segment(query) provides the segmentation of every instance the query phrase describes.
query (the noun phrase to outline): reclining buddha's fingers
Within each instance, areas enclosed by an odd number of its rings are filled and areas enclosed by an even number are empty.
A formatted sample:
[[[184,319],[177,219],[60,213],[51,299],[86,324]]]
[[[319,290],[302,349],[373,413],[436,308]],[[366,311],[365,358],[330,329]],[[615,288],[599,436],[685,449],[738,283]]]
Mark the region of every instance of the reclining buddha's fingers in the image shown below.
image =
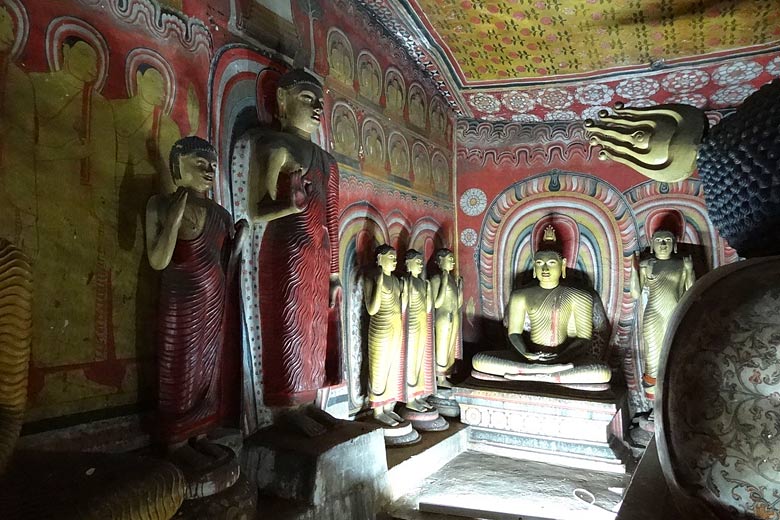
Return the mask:
[[[616,124],[603,125],[601,124],[595,124],[587,128],[587,133],[592,137],[596,137],[601,141],[606,140],[617,144],[621,144],[642,150],[647,150],[653,128],[645,126],[643,127],[638,126],[634,128]],[[591,140],[592,145],[600,143]]]
[[[601,124],[607,123],[611,126],[615,124],[630,128],[643,127],[653,128],[655,126],[655,122],[651,119],[646,118],[626,117],[621,114],[616,114],[612,115],[608,114],[607,115],[599,116]]]
[[[624,154],[622,150],[609,149],[605,147],[598,152],[598,159],[604,161],[609,160],[623,164],[651,179],[661,182],[672,183],[684,180],[690,176],[691,172],[686,172],[663,166],[655,167],[657,166],[649,167],[639,160],[629,152]]]

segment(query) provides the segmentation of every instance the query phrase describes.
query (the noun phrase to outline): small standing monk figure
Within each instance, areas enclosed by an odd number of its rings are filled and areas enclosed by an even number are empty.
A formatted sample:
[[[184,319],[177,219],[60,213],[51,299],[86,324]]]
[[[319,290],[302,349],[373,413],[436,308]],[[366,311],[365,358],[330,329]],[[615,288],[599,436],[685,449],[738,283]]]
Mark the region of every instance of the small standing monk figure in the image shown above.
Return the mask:
[[[433,356],[429,317],[432,310],[432,294],[429,281],[420,277],[423,270],[423,254],[411,248],[405,255],[405,261],[408,274],[403,280],[403,289],[405,297],[404,307],[406,308],[406,407],[419,412],[428,411],[434,409],[423,398],[433,393]]]
[[[395,249],[385,244],[378,247],[375,252],[376,260],[379,270],[375,278],[367,278],[365,286],[365,305],[370,318],[368,336],[369,378],[369,401],[376,420],[390,427],[398,426],[404,420],[394,412],[394,405],[403,398],[403,378],[404,368],[402,362],[403,331],[402,324],[402,302],[404,298],[401,282],[392,274],[397,264],[397,255]]]
[[[463,279],[452,274],[455,266],[455,261],[453,253],[450,249],[442,248],[435,253],[436,262],[441,272],[433,276],[431,280],[431,287],[435,312],[434,320],[435,338],[435,355],[438,386],[447,387],[451,386],[447,379],[457,359],[462,359],[461,330],[461,311],[463,304]]]
[[[335,307],[341,288],[339,276],[338,229],[339,170],[335,159],[312,141],[310,136],[320,124],[323,111],[323,92],[319,79],[298,68],[280,77],[276,94],[281,131],[260,130],[251,135],[253,151],[249,185],[248,210],[253,222],[266,223],[259,254],[258,290],[260,303],[264,400],[266,405],[279,408],[305,435],[314,436],[325,432],[330,418],[307,406],[315,401],[318,390],[337,382],[341,374],[328,374],[326,367],[339,364],[330,362],[339,355],[339,345],[328,341],[329,312],[339,312]],[[303,414],[293,407],[303,406]]]
[[[654,257],[641,261],[638,270],[633,269],[631,280],[631,295],[638,299],[644,291],[647,296],[642,315],[642,336],[643,384],[647,399],[654,399],[660,356],[666,331],[672,314],[683,294],[693,285],[695,278],[691,256],[677,258],[672,256],[677,250],[677,242],[673,232],[665,230],[657,230],[652,235],[650,247]]]
[[[588,358],[593,334],[593,297],[588,291],[560,285],[560,280],[566,276],[566,260],[555,248],[556,240],[554,227],[549,226],[545,230],[542,247],[534,254],[533,275],[539,283],[518,289],[511,293],[505,318],[509,341],[515,351],[482,352],[476,355],[472,361],[474,377],[495,380],[526,380],[565,384],[594,385],[578,387],[584,390],[600,390],[611,378],[610,367]]]
[[[203,436],[221,423],[224,404],[221,400],[226,316],[225,312],[227,287],[245,237],[246,221],[240,221],[234,227],[230,214],[220,205],[206,196],[213,185],[218,156],[210,143],[196,136],[182,138],[174,144],[170,153],[170,171],[176,193],[156,195],[149,199],[146,211],[146,240],[148,260],[153,268],[162,271],[160,295],[158,334],[159,404],[162,438],[176,459],[193,468],[205,467],[224,456],[224,450],[203,441]]]

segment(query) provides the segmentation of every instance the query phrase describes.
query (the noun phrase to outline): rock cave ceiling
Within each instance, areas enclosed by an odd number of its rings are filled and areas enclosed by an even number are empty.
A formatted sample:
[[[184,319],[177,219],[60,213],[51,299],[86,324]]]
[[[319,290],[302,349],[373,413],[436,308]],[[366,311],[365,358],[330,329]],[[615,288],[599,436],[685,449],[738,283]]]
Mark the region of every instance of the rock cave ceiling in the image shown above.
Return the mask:
[[[667,102],[689,103],[707,110],[734,107],[764,83],[780,76],[780,0],[358,0],[401,42],[416,61],[434,75],[442,92],[460,117],[514,121],[562,121],[594,117],[598,111],[621,101],[633,106],[645,106]]]

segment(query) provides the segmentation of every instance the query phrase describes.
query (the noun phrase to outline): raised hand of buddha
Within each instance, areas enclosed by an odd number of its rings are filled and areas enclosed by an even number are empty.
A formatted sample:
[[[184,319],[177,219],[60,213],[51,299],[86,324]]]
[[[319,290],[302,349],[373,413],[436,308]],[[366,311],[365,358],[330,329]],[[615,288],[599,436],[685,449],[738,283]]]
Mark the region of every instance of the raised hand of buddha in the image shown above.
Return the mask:
[[[186,189],[181,186],[172,196],[166,218],[165,224],[168,229],[178,228],[182,221],[188,197],[188,193]]]
[[[608,115],[606,110],[599,111],[599,121],[587,119],[584,124],[592,145],[601,145],[598,156],[601,161],[609,159],[628,166],[643,175],[660,182],[677,182],[687,178],[695,171],[698,148],[707,125],[706,117],[702,111],[692,106],[679,104],[668,104],[645,108],[625,108],[622,103],[616,103],[615,115]]]

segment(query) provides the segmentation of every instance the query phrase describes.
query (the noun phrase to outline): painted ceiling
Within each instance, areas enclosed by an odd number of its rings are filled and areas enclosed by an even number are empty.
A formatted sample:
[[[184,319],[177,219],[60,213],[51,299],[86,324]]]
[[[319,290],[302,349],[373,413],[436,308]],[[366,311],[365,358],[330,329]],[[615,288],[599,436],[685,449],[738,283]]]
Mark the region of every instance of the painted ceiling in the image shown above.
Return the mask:
[[[619,101],[649,104],[668,101],[689,102],[706,109],[728,108],[740,103],[750,92],[780,74],[780,0],[359,0],[394,34],[403,41],[410,54],[437,79],[442,92],[461,116],[497,120],[567,120],[593,116],[599,109]]]

